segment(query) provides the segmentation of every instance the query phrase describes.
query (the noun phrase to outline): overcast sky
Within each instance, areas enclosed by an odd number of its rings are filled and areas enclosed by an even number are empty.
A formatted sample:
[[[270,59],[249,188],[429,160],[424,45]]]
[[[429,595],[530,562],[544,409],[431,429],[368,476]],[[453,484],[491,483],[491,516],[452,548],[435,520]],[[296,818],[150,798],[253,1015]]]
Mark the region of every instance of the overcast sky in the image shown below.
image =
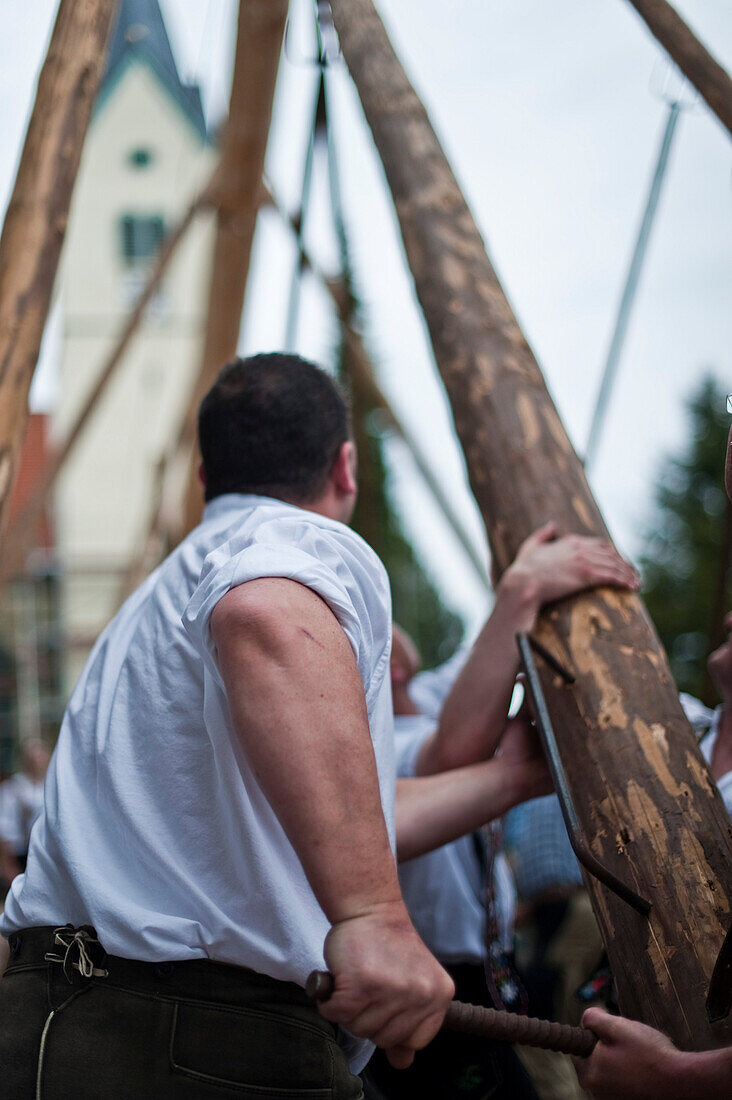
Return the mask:
[[[500,277],[539,361],[575,446],[583,449],[618,302],[666,120],[665,90],[678,88],[659,48],[626,0],[381,0],[377,3],[408,73],[422,97],[484,236]],[[683,436],[683,400],[705,371],[712,371],[732,391],[732,227],[732,142],[704,104],[697,102],[681,118],[595,471],[591,480],[611,530],[627,553],[637,554],[662,456]],[[366,336],[383,384],[402,418],[427,445],[434,467],[478,543],[482,536],[414,297],[381,169],[343,64],[329,71],[330,90],[347,222],[366,323]],[[0,138],[0,198],[5,206],[56,4],[53,0],[4,0],[0,76],[4,120]],[[233,0],[160,0],[183,78],[200,82],[209,119],[220,117],[226,103],[235,25]],[[390,444],[393,487],[407,527],[449,599],[476,625],[484,605],[481,591],[459,547],[423,488],[402,445]],[[293,206],[298,192],[316,72],[305,61],[310,0],[293,0],[291,47],[281,66],[267,170],[277,188]],[[271,215],[258,230],[257,259],[242,331],[241,351],[271,349],[282,345],[291,245]],[[728,70],[732,67],[732,6],[728,0],[682,0],[676,6]],[[318,287],[309,282],[304,289],[299,351],[327,360],[336,332],[327,302]],[[336,261],[325,213],[325,180],[319,170],[308,246],[328,265]]]

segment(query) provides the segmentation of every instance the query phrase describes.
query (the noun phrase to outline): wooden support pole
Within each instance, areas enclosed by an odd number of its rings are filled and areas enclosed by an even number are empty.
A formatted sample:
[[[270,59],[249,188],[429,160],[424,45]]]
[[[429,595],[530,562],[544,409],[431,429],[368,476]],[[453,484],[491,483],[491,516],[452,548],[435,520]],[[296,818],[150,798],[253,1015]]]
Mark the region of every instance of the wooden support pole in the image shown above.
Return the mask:
[[[15,520],[6,540],[6,548],[0,571],[0,583],[23,569],[37,519],[48,500],[50,492],[69,455],[73,450],[86,424],[107,388],[142,321],[147,308],[157,292],[173,257],[199,211],[214,201],[216,173],[201,194],[190,206],[182,218],[166,236],[157,259],[133,309],[127,318],[114,346],[100,370],[73,424],[58,449],[50,455],[37,477],[33,491]]]
[[[709,52],[667,0],[629,0],[656,38],[726,128],[732,135],[732,80],[726,71]]]
[[[666,659],[638,596],[603,588],[557,604],[544,614],[537,637],[577,678],[570,686],[544,664],[541,678],[578,819],[593,855],[652,905],[649,917],[641,914],[594,878],[586,878],[615,977],[622,1011],[668,1033],[684,1049],[704,1049],[732,1040],[732,1019],[710,1024],[705,1005],[712,971],[732,919],[732,826],[682,712]],[[391,188],[407,256],[465,454],[470,478],[498,568],[506,568],[522,540],[544,521],[555,519],[561,531],[607,537],[605,526],[532,353],[507,302],[478,231],[420,101],[399,64],[371,0],[331,0],[336,28]]]
[[[236,352],[257,214],[260,203],[260,190],[277,73],[288,5],[287,0],[240,0],[235,59],[229,113],[222,138],[220,196],[204,345],[199,376],[184,429],[184,439],[196,455],[196,414],[200,401],[212,384],[219,370]],[[196,476],[196,459],[191,464],[185,511],[185,529],[189,530],[199,521],[202,507],[201,489]]]
[[[0,241],[0,535],[4,530],[6,514],[27,417],[28,395],[40,348],[65,232],[71,198],[85,137],[106,56],[105,49],[116,5],[115,0],[61,0],[49,47],[39,79],[34,105]]]

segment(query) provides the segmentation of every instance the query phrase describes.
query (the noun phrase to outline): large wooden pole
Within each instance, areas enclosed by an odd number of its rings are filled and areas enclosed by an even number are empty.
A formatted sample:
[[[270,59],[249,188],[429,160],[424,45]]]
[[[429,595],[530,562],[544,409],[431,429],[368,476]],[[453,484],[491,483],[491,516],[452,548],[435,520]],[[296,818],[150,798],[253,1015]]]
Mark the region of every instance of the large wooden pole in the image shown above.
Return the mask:
[[[220,368],[236,353],[257,213],[261,199],[261,183],[279,59],[289,0],[240,0],[235,59],[229,113],[224,129],[220,167],[219,203],[205,337],[200,372],[184,429],[184,441],[195,453],[196,415],[200,400],[211,386]],[[185,524],[187,531],[199,521],[202,505],[201,488],[195,475],[197,462],[193,459],[185,510]]]
[[[544,665],[542,680],[579,821],[595,857],[652,904],[646,917],[590,877],[587,884],[614,970],[622,1012],[663,1030],[685,1049],[701,1049],[732,1040],[732,1019],[711,1025],[704,1007],[712,970],[730,925],[732,898],[732,827],[682,712],[665,657],[638,596],[605,589],[554,605],[544,616],[537,636],[578,678],[568,687]],[[466,457],[470,481],[485,522],[496,564],[505,569],[528,532],[552,518],[562,531],[607,537],[605,526],[535,360],[501,288],[478,231],[422,105],[399,64],[371,0],[331,0],[343,53],[356,85],[391,187],[410,268]]]
[[[0,534],[4,529],[4,522],[27,417],[28,395],[40,348],[65,231],[72,192],[87,129],[106,56],[105,48],[116,5],[115,0],[61,0],[46,59],[41,72],[33,109],[0,241]]]
[[[210,184],[190,206],[182,218],[165,237],[160,252],[134,307],[128,316],[112,349],[102,365],[90,390],[71,427],[59,447],[49,456],[37,477],[33,491],[17,516],[7,537],[4,557],[0,569],[0,583],[24,569],[31,538],[39,515],[48,501],[51,490],[69,455],[74,449],[86,425],[107,389],[140,326],[148,307],[158,290],[180,243],[185,237],[199,210],[212,202],[214,176]]]
[[[709,52],[667,0],[629,0],[656,38],[727,129],[732,135],[732,80],[726,71]]]

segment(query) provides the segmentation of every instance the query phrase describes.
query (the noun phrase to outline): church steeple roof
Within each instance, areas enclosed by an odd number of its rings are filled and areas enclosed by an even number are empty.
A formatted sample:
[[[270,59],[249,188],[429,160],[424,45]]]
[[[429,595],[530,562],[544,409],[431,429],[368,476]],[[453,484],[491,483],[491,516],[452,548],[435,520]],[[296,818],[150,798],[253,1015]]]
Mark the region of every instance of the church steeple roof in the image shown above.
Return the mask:
[[[134,60],[144,61],[150,66],[200,135],[206,139],[207,134],[198,85],[185,84],[181,81],[157,0],[120,0],[118,15],[109,46],[107,66],[100,91],[100,100],[107,93],[128,63]]]

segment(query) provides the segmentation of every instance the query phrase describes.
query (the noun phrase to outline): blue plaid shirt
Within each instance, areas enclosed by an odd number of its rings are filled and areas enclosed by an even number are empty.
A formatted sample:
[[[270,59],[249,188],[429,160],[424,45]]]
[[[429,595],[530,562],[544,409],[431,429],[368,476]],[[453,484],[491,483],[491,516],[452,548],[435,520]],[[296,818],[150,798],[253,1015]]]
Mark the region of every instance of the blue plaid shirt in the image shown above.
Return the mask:
[[[572,850],[556,795],[549,795],[517,806],[509,812],[504,820],[504,844],[509,856],[519,895],[523,900],[528,900],[550,888],[581,885],[583,880],[578,862]]]

